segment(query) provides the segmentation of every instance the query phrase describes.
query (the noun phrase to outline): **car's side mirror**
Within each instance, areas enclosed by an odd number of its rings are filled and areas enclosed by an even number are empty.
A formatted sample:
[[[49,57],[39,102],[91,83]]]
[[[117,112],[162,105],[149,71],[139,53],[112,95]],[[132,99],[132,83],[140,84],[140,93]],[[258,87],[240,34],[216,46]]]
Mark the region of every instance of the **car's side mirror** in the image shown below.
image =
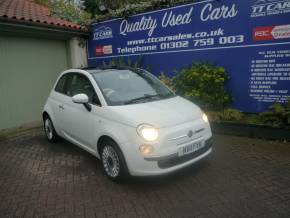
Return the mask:
[[[89,112],[90,110],[91,112],[91,105],[89,103],[89,99],[87,95],[85,94],[77,94],[73,96],[72,99],[73,102],[79,104],[83,104]]]
[[[87,95],[85,94],[77,94],[73,96],[72,99],[73,102],[79,104],[84,104],[89,102],[89,99]]]

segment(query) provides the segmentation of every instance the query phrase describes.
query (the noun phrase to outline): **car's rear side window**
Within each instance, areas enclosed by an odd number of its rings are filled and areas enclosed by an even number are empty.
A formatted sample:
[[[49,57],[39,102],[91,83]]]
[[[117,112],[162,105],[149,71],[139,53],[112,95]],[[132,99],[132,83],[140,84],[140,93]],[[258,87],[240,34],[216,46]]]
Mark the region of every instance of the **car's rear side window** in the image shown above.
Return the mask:
[[[59,80],[55,88],[55,91],[63,94],[66,94],[66,83],[68,76],[69,75],[63,75]]]

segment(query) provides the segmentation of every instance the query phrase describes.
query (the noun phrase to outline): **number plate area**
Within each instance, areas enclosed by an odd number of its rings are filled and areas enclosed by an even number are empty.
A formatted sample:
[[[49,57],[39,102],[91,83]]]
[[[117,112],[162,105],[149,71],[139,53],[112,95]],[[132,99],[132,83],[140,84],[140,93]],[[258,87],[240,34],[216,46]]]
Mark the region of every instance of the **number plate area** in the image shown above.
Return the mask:
[[[203,141],[197,141],[199,142],[195,142],[191,144],[181,147],[178,150],[178,156],[184,156],[184,155],[192,153],[198,150],[203,147],[204,144]]]

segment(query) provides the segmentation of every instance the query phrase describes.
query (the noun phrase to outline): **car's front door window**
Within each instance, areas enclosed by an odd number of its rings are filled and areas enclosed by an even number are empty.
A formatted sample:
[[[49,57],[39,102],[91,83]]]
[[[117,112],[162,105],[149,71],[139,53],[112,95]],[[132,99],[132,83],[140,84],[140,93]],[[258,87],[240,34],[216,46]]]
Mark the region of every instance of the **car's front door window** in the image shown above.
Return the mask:
[[[81,74],[73,73],[75,74],[71,74],[69,79],[68,81],[66,93],[67,95],[72,97],[73,96],[77,94],[85,94],[87,95],[89,99],[89,103],[95,104],[96,105],[100,105],[100,102],[98,97],[91,83],[87,77]]]

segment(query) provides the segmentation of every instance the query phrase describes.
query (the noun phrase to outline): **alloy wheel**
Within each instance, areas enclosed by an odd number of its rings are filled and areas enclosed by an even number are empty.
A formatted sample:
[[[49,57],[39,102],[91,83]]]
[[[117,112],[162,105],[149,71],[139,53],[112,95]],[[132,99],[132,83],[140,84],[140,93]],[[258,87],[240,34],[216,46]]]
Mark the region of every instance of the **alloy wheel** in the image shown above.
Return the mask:
[[[120,163],[118,155],[114,148],[111,146],[107,145],[103,148],[102,155],[102,161],[106,174],[111,177],[114,178],[118,176],[120,172]]]
[[[45,122],[45,132],[48,139],[51,140],[53,137],[53,129],[52,124],[50,120],[51,119],[46,119]]]

